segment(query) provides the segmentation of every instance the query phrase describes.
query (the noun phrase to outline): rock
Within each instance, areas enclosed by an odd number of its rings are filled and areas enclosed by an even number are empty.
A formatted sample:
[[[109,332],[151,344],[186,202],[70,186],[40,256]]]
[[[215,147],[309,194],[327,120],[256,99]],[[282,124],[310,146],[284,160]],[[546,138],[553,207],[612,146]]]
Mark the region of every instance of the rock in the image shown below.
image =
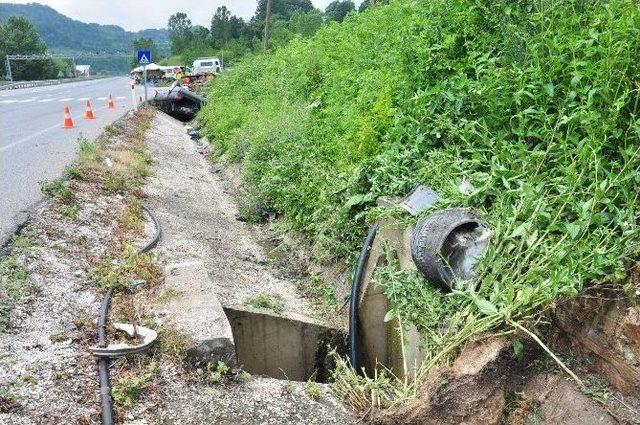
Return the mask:
[[[231,366],[236,366],[235,347],[232,332],[229,322],[215,293],[215,288],[208,275],[203,262],[199,260],[168,265],[165,270],[165,291],[171,295],[164,308],[168,320],[177,326],[179,330],[190,336],[191,342],[187,352],[187,360],[195,364],[215,363],[222,361]]]

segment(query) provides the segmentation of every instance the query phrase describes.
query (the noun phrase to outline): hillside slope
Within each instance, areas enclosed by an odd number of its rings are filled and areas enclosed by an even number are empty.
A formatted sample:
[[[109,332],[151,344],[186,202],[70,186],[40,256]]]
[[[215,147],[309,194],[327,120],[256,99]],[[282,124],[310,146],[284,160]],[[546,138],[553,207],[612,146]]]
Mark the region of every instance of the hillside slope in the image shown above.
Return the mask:
[[[48,6],[36,3],[22,4],[3,3],[1,9],[0,22],[4,23],[11,15],[22,15],[26,17],[33,23],[42,39],[52,51],[58,51],[66,50],[90,53],[130,53],[132,41],[136,38],[147,37],[154,39],[163,53],[168,53],[169,47],[168,33],[166,29],[148,29],[137,32],[129,32],[116,25],[103,25],[92,23],[86,23],[71,19]]]
[[[94,55],[114,54],[127,55],[132,54],[132,40],[142,37],[152,38],[158,46],[160,54],[169,54],[169,41],[167,29],[147,29],[136,32],[129,32],[116,25],[101,25],[93,23],[85,23],[69,18],[50,7],[36,3],[22,4],[3,3],[0,7],[0,23],[4,23],[11,15],[21,15],[26,17],[36,28],[41,38],[47,46],[50,52],[57,53],[73,54],[79,63],[87,63],[93,66],[94,71],[102,70],[122,73],[129,70],[130,57],[93,58]]]
[[[306,236],[320,259],[352,259],[367,228],[379,215],[393,213],[374,206],[378,196],[403,196],[418,184],[430,185],[442,195],[437,207],[468,207],[484,218],[492,230],[491,243],[473,281],[460,286],[451,294],[442,294],[419,278],[388,269],[377,278],[398,301],[394,313],[415,323],[423,335],[428,365],[434,365],[475,335],[511,324],[545,308],[560,296],[574,294],[593,282],[624,282],[630,263],[640,259],[639,145],[640,9],[635,1],[588,2],[578,1],[399,1],[348,17],[344,23],[328,25],[309,40],[298,39],[271,54],[250,58],[212,84],[208,97],[213,100],[201,115],[209,139],[229,160],[242,162],[258,216],[273,212],[283,216],[289,228]]]

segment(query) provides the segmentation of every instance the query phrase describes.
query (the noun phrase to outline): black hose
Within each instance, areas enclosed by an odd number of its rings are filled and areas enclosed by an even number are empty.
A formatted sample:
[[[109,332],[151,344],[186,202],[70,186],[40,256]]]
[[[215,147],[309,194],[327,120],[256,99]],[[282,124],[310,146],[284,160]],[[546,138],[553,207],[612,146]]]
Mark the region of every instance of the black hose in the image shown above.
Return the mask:
[[[157,245],[162,235],[162,227],[150,208],[143,204],[142,203],[141,207],[149,216],[154,224],[156,231],[152,240],[139,250],[138,253],[139,254],[145,253]]]
[[[349,317],[349,355],[351,366],[357,371],[359,371],[358,354],[357,346],[358,336],[357,332],[358,328],[358,308],[363,272],[369,257],[371,248],[378,229],[378,222],[375,222],[370,228],[361,251],[354,277],[351,291]]]
[[[111,395],[111,390],[109,376],[109,359],[102,358],[98,360],[102,417],[102,425],[113,425],[113,413]],[[106,333],[106,324],[111,296],[113,292],[112,286],[106,292],[101,302],[98,321],[98,345],[104,348],[107,344]]]
[[[108,358],[100,358],[98,361],[102,418],[102,425],[111,425],[114,423],[113,418],[113,412],[111,394],[111,388],[109,376],[109,364],[110,362]],[[106,325],[111,297],[114,291],[113,287],[110,287],[103,297],[100,307],[98,321],[98,343],[101,348],[107,346],[106,329]],[[152,240],[139,250],[137,254],[145,253],[157,245],[162,235],[162,229],[158,220],[149,208],[145,205],[141,205],[142,209],[148,214],[154,224],[156,231]]]

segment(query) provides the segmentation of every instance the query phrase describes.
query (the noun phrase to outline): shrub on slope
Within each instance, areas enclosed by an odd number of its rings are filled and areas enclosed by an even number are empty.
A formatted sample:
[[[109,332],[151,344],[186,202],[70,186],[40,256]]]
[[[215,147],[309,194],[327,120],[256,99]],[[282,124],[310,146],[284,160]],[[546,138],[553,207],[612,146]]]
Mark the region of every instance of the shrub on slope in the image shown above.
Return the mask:
[[[640,70],[640,8],[634,0],[599,1],[397,1],[348,18],[344,23],[328,25],[309,40],[296,40],[271,54],[250,58],[216,81],[208,93],[212,102],[202,114],[208,137],[234,160],[242,161],[248,181],[266,207],[282,214],[292,228],[317,241],[317,251],[330,257],[353,254],[376,210],[373,202],[379,195],[403,195],[419,183],[430,185],[443,195],[438,207],[461,206],[472,208],[485,218],[493,230],[491,246],[479,268],[478,287],[462,286],[451,295],[442,295],[390,269],[380,275],[383,284],[400,279],[403,283],[389,288],[400,313],[421,327],[433,363],[473,335],[534,312],[561,294],[575,293],[587,282],[624,278],[626,260],[638,258],[640,163],[640,123],[638,119]],[[458,190],[464,178],[474,187],[469,194]]]

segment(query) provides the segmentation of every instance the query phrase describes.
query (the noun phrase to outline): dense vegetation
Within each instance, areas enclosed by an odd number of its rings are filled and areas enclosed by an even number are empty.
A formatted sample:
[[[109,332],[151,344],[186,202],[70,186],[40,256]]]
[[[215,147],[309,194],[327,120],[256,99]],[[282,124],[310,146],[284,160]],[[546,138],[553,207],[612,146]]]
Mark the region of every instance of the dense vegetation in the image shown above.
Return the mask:
[[[83,23],[64,16],[48,6],[42,5],[36,3],[24,4],[3,3],[1,7],[0,23],[5,23],[12,16],[24,16],[34,25],[42,40],[52,53],[60,53],[71,54],[77,57],[77,63],[91,64],[93,72],[123,73],[129,70],[129,55],[131,51],[133,39],[141,38],[148,38],[154,40],[160,54],[167,54],[169,50],[169,44],[168,33],[166,29],[149,29],[136,32],[129,32],[116,25],[104,25]]]
[[[586,284],[624,279],[627,262],[639,258],[640,123],[639,119],[640,43],[640,8],[636,1],[492,1],[468,0],[398,1],[349,16],[343,23],[324,26],[311,39],[298,39],[270,54],[249,58],[215,81],[209,92],[210,103],[201,115],[209,139],[232,161],[242,161],[246,179],[262,209],[281,213],[289,227],[313,241],[318,258],[352,258],[368,225],[385,212],[374,205],[380,195],[403,195],[420,183],[432,186],[443,196],[436,207],[467,206],[486,219],[492,230],[491,245],[477,271],[476,285],[461,285],[450,294],[441,294],[418,278],[388,266],[376,276],[396,303],[393,313],[416,324],[425,338],[428,366],[442,360],[467,339],[538,311],[562,294],[574,294]]]
[[[165,60],[164,64],[190,64],[195,58],[214,55],[224,57],[226,65],[230,65],[246,55],[263,50],[263,38],[266,15],[266,0],[259,0],[253,17],[245,22],[242,18],[232,15],[225,6],[218,7],[212,16],[210,28],[192,24],[186,13],[181,12],[170,16],[168,23],[168,29],[170,38],[172,57]],[[270,21],[271,25],[269,44],[270,48],[276,48],[284,45],[297,36],[307,37],[312,35],[326,22],[334,21],[341,22],[349,12],[355,11],[355,4],[349,0],[335,0],[328,5],[323,13],[313,7],[311,0],[272,0]]]

